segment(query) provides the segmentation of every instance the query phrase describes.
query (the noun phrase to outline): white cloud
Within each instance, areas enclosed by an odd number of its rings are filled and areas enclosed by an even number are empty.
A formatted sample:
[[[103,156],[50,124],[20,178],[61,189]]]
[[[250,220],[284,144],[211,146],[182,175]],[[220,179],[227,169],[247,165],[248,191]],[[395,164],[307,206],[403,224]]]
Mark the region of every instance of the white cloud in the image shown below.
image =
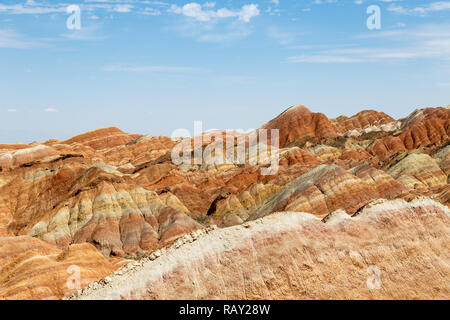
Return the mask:
[[[154,8],[148,7],[138,13],[151,16],[158,16],[162,14],[160,10]]]
[[[92,14],[96,11],[103,10],[110,12],[127,13],[133,12],[134,7],[142,7],[151,5],[156,6],[169,6],[169,4],[161,1],[133,0],[85,0],[84,3],[79,4],[83,13],[87,11]],[[9,5],[5,4],[0,4],[0,13],[19,15],[20,14],[47,14],[66,13],[66,9],[69,3],[52,4],[49,2],[42,2],[38,3],[32,0],[28,0],[23,4],[13,4]]]
[[[214,19],[220,19],[227,18],[236,17],[240,20],[245,22],[249,22],[252,18],[258,16],[260,12],[257,4],[251,4],[245,5],[239,10],[232,10],[225,8],[214,10],[215,3],[208,2],[202,5],[198,3],[192,2],[180,7],[176,5],[172,5],[168,11],[176,14],[180,14],[185,16],[194,18],[195,20],[204,22],[213,20]]]
[[[248,22],[252,19],[251,18],[258,16],[260,12],[257,5],[253,4],[249,4],[251,5],[244,5],[239,13],[238,12],[239,19],[245,21],[243,22]]]
[[[239,20],[235,20],[230,23],[224,23],[219,27],[217,23],[208,23],[200,22],[197,20],[193,20],[189,19],[171,27],[173,31],[180,33],[183,37],[192,38],[199,42],[214,43],[223,43],[243,39],[249,36],[252,32],[252,25],[248,23],[245,23]]]
[[[281,14],[284,10],[277,8],[268,7],[265,12],[272,16],[281,16]]]
[[[390,3],[395,2],[402,1],[404,0],[378,0],[378,1],[386,3]],[[364,3],[367,0],[354,0],[353,2],[356,4],[360,5]]]
[[[65,12],[67,6],[63,5],[47,5],[37,6],[35,2],[26,1],[25,5],[19,4],[10,5],[0,4],[0,13],[13,14],[41,14],[58,13]]]
[[[114,6],[113,11],[121,13],[129,13],[133,7],[132,5],[126,4],[121,4]]]
[[[437,12],[446,10],[450,10],[450,1],[440,1],[436,2],[433,2],[425,6],[420,6],[412,8],[407,8],[403,6],[399,5],[395,5],[393,4],[388,7],[388,10],[399,14],[412,15],[426,15],[432,12]]]
[[[49,113],[54,113],[58,112],[58,110],[54,108],[48,108],[44,109],[44,112]]]
[[[17,111],[17,109],[7,109],[7,112],[12,113],[16,113]]]
[[[336,0],[314,0],[313,3],[314,4],[318,4],[318,5],[326,3],[335,3],[338,1]]]
[[[416,28],[408,30],[404,29],[400,30],[381,32],[367,38],[377,37],[382,38],[386,41],[384,46],[376,47],[366,47],[362,46],[354,47],[342,47],[317,50],[313,50],[308,54],[289,57],[287,61],[297,63],[340,63],[363,62],[384,62],[407,61],[421,59],[450,60],[450,24],[443,25],[422,25]],[[361,36],[357,39],[366,38]]]

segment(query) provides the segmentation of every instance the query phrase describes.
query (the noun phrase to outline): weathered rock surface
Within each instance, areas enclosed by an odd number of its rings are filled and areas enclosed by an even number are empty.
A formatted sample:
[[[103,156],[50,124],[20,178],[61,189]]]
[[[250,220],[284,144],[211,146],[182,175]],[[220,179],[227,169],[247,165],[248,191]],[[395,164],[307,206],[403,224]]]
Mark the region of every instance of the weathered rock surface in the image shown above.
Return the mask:
[[[226,227],[241,225],[280,211],[306,212],[317,218],[332,219],[360,212],[364,206],[377,199],[402,199],[409,201],[417,196],[426,196],[450,207],[449,107],[417,110],[404,119],[396,120],[381,112],[363,111],[351,117],[343,116],[333,120],[299,105],[289,109],[262,127],[266,129],[280,129],[280,148],[273,148],[265,161],[251,152],[258,148],[250,142],[258,130],[248,133],[217,131],[202,133],[200,147],[194,144],[194,139],[183,140],[157,136],[128,134],[114,127],[100,129],[81,134],[65,141],[49,140],[42,143],[0,145],[0,241],[24,241],[28,249],[40,257],[47,257],[50,249],[52,257],[77,246],[88,245],[90,253],[95,248],[105,259],[115,265],[145,256],[150,252],[175,244],[185,236],[211,225]],[[248,139],[244,144],[249,150],[242,163],[233,157],[222,163],[173,163],[171,157],[173,148],[184,140],[189,144],[189,152],[212,151],[210,155],[235,153],[240,138]],[[52,298],[62,296],[61,286],[48,285],[45,295],[38,290],[22,293],[23,297]],[[32,271],[37,265],[24,263],[25,268],[14,271],[13,279]],[[263,175],[273,159],[278,159],[278,170]],[[12,290],[4,292],[4,297],[21,297]],[[219,139],[231,137],[230,146]],[[45,258],[49,266],[56,262]],[[8,280],[3,286],[10,290]],[[52,270],[58,270],[59,261]]]
[[[364,110],[351,117],[341,116],[332,121],[338,128],[340,133],[344,133],[355,130],[360,131],[366,128],[365,132],[369,132],[380,126],[389,124],[395,122],[395,119],[386,114],[382,112],[378,112],[373,110]]]
[[[112,148],[113,147],[126,144],[137,139],[141,137],[141,135],[137,135],[127,134],[117,128],[113,127],[107,127],[109,128],[104,128],[90,131],[76,136],[68,140],[61,142],[64,144],[79,144],[90,147],[97,150],[98,149]]]
[[[337,135],[337,128],[324,114],[312,112],[302,105],[297,105],[286,110],[276,118],[266,124],[261,128],[269,130],[274,129],[279,129],[280,145],[284,146],[295,141],[305,141],[309,138],[316,138],[332,137]]]
[[[412,150],[421,147],[439,146],[449,141],[450,131],[450,110],[448,106],[445,108],[432,108],[417,110],[402,121],[400,134],[387,137],[375,145],[372,152],[382,158],[386,157],[389,153],[405,150]]]
[[[284,186],[263,205],[258,208],[251,216],[252,220],[274,212],[285,211],[289,211],[306,212],[311,213],[319,217],[323,217],[336,210],[341,209],[350,214],[354,213],[369,202],[375,199],[382,198],[392,199],[404,196],[408,193],[408,189],[398,182],[393,179],[383,172],[370,167],[358,167],[353,170],[355,174],[347,171],[336,165],[320,165]]]
[[[352,218],[342,211],[335,211],[323,221],[309,214],[289,212],[277,213],[247,224],[213,231],[194,242],[188,241],[178,249],[169,249],[159,258],[142,261],[131,270],[111,276],[107,284],[94,285],[68,298],[73,299],[420,299],[448,299],[450,293],[449,240],[450,210],[446,207],[423,197],[407,204],[404,200],[376,201],[368,205]]]
[[[54,246],[32,237],[24,236],[0,237],[0,299],[59,299],[94,281],[98,280],[115,271],[120,265],[108,260],[96,250],[94,246],[86,243],[73,245],[62,251]]]
[[[387,173],[396,179],[396,180],[413,189],[424,188],[431,188],[442,187],[447,184],[447,176],[441,169],[436,160],[425,154],[409,154],[408,156],[387,170]]]
[[[38,145],[38,146],[20,149],[19,150],[7,152],[1,155],[0,156],[0,167],[3,170],[9,170],[31,162],[38,159],[53,156],[57,154],[56,150],[50,147],[43,145]]]

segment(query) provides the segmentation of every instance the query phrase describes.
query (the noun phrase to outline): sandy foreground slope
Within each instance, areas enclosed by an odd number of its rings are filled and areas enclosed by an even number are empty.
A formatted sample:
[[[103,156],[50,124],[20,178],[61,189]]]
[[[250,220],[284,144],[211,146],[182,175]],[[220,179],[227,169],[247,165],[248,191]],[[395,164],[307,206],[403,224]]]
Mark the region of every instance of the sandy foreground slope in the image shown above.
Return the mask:
[[[67,298],[70,299],[419,299],[448,299],[450,295],[450,242],[448,237],[450,229],[450,211],[447,207],[426,198],[418,198],[408,203],[403,200],[379,200],[372,202],[352,217],[341,211],[336,211],[322,220],[306,213],[290,212],[276,213],[261,219],[237,226],[187,236],[173,246],[120,269],[110,276]]]

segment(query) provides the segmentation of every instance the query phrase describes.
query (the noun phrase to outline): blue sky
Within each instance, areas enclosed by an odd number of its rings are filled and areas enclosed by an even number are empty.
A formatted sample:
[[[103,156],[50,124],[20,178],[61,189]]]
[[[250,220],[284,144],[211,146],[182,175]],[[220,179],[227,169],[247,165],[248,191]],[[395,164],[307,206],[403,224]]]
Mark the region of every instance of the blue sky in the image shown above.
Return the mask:
[[[241,0],[208,2],[176,1],[93,0],[61,2],[57,1],[0,1],[0,143],[41,141],[51,138],[64,139],[87,130],[112,125],[128,132],[169,136],[177,128],[193,129],[193,120],[203,120],[204,129],[249,129],[258,127],[292,105],[303,104],[314,111],[322,112],[331,117],[350,115],[367,108],[383,111],[395,117],[404,117],[418,107],[450,105],[450,1],[378,0]],[[69,30],[65,24],[69,16],[65,9],[74,3],[81,8],[81,30]],[[366,22],[370,15],[366,10],[372,4],[381,8],[381,29],[369,30]]]

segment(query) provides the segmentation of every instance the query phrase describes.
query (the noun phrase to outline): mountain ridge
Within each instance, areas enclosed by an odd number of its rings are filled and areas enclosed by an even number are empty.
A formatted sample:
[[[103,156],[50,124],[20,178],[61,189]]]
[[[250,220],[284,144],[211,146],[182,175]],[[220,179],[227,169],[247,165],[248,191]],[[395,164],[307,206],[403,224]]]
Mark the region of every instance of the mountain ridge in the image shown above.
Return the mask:
[[[280,129],[280,148],[273,151],[279,158],[277,172],[266,176],[260,172],[268,164],[251,162],[249,157],[244,164],[234,162],[219,164],[172,163],[171,151],[182,140],[161,136],[128,134],[113,126],[92,130],[63,141],[49,140],[41,143],[0,145],[0,238],[18,247],[25,246],[36,253],[54,273],[63,278],[65,265],[46,257],[73,250],[73,263],[81,266],[81,273],[86,275],[84,286],[151,252],[168,247],[184,236],[213,225],[226,228],[266,218],[277,212],[304,212],[321,219],[337,212],[345,212],[349,216],[359,212],[367,205],[379,199],[411,202],[418,197],[427,197],[449,208],[450,204],[449,176],[450,172],[450,109],[446,107],[418,109],[405,118],[396,120],[381,112],[366,110],[349,117],[327,118],[324,114],[312,112],[304,106],[298,105],[288,109],[264,125],[260,129]],[[64,287],[64,280],[55,286],[46,274],[36,274],[36,265],[25,263],[23,269],[13,269],[8,259],[0,261],[0,271],[6,276],[0,279],[0,298],[60,298],[75,291]],[[16,256],[10,247],[0,247],[0,256],[26,261],[31,257],[20,254]],[[100,266],[98,271],[76,247],[86,246]],[[28,284],[25,276],[30,274],[37,278]],[[250,135],[236,132],[230,135],[235,138]],[[213,146],[214,141],[203,143],[203,149]],[[210,132],[201,135],[206,137],[215,134]]]

